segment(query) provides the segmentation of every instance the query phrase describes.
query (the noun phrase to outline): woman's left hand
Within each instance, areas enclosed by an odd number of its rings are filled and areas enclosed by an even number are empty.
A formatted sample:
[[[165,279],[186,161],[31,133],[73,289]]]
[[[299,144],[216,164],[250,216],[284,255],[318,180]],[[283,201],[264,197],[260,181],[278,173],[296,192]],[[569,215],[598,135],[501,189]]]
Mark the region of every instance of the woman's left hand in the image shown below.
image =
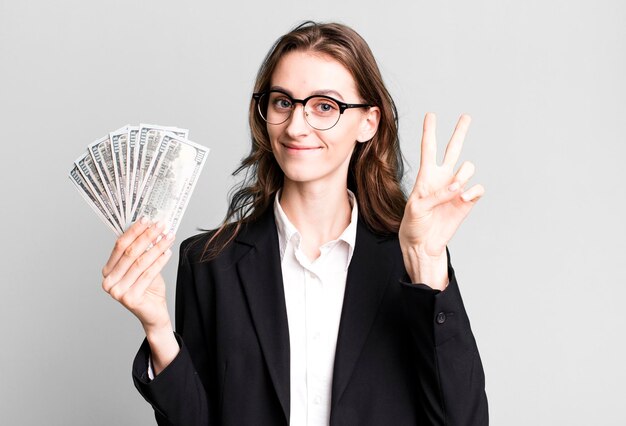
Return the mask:
[[[415,185],[409,196],[399,231],[399,235],[405,266],[413,282],[427,284],[433,288],[444,289],[447,283],[447,271],[446,246],[470,210],[484,193],[484,189],[480,183],[465,190],[466,184],[474,173],[474,165],[466,161],[454,172],[471,119],[468,115],[461,115],[454,132],[446,148],[443,164],[439,166],[436,159],[437,147],[435,135],[436,119],[434,113],[426,113],[421,146],[421,162]]]

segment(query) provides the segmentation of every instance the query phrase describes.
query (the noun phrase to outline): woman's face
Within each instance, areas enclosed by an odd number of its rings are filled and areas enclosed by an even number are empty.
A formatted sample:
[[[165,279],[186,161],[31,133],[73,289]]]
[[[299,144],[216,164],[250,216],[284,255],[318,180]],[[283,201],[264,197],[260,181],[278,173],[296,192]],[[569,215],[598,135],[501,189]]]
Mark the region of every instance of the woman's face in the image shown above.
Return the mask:
[[[379,112],[377,107],[346,109],[335,126],[330,129],[322,131],[315,129],[308,124],[304,117],[302,104],[297,104],[288,121],[278,125],[267,124],[267,128],[273,153],[285,176],[285,184],[317,182],[332,185],[345,185],[351,155],[357,142],[365,142],[373,137],[377,129]],[[304,99],[315,94],[323,94],[347,103],[363,103],[358,94],[354,79],[346,68],[329,56],[300,51],[287,53],[279,62],[272,76],[270,89],[277,89],[289,94],[293,99]]]

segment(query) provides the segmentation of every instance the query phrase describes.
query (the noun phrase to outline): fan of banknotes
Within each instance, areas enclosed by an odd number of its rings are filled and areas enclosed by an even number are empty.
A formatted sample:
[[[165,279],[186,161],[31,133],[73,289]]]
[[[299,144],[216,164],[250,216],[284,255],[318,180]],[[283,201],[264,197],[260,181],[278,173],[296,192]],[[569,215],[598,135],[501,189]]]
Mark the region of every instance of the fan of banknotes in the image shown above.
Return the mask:
[[[164,221],[166,231],[176,232],[200,173],[204,165],[209,149],[188,140],[188,129],[141,124],[137,126],[125,126],[97,140],[88,146],[87,151],[76,160],[69,174],[70,179],[87,202],[101,219],[105,223],[119,236],[136,220],[144,216],[154,221]]]

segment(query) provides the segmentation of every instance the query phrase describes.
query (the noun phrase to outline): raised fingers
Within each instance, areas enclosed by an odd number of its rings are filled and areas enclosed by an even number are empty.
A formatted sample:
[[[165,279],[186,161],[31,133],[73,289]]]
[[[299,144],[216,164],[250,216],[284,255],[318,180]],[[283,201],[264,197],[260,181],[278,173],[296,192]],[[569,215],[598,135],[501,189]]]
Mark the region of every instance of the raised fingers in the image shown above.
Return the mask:
[[[443,163],[443,165],[453,168],[457,162],[460,155],[465,137],[471,121],[471,117],[466,114],[462,114],[458,121],[451,138],[446,148]]]
[[[426,165],[436,165],[437,146],[436,145],[436,114],[428,112],[425,117],[423,127],[423,132],[421,144],[421,153],[420,168]]]
[[[483,186],[479,184],[476,184],[469,189],[464,192],[461,196],[462,199],[467,202],[471,202],[475,203],[476,202],[483,196],[485,191]]]
[[[461,187],[464,187],[472,176],[473,176],[475,172],[475,168],[474,164],[468,161],[464,161],[461,166],[456,173],[454,180],[459,183]]]
[[[475,166],[470,161],[465,161],[456,173],[454,181],[458,183],[462,189],[464,188],[468,181],[474,174],[475,170]],[[476,202],[483,195],[485,191],[483,186],[479,184],[473,186],[469,189],[462,192],[461,197],[464,201],[471,201]]]

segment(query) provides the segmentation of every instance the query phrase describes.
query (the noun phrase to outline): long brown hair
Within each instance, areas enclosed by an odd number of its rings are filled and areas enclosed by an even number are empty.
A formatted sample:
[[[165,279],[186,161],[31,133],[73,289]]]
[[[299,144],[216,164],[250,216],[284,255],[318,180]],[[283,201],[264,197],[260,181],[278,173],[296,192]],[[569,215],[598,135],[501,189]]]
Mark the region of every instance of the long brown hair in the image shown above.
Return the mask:
[[[355,193],[361,218],[373,232],[384,235],[397,233],[407,200],[401,188],[403,173],[403,160],[399,145],[397,113],[394,102],[384,84],[374,56],[364,39],[353,29],[339,23],[318,23],[306,21],[278,39],[265,58],[256,78],[254,92],[261,92],[269,89],[272,75],[278,63],[285,54],[294,51],[306,51],[326,55],[343,65],[352,75],[363,103],[377,106],[380,110],[380,121],[376,134],[370,141],[357,144],[352,155],[348,175],[348,188]],[[235,237],[241,226],[256,219],[271,207],[275,194],[282,187],[284,175],[273,155],[265,122],[256,111],[256,104],[252,99],[249,109],[249,121],[252,137],[252,146],[249,154],[232,175],[245,173],[242,182],[231,191],[229,208],[223,223],[207,242],[203,257],[209,259],[215,256]]]

